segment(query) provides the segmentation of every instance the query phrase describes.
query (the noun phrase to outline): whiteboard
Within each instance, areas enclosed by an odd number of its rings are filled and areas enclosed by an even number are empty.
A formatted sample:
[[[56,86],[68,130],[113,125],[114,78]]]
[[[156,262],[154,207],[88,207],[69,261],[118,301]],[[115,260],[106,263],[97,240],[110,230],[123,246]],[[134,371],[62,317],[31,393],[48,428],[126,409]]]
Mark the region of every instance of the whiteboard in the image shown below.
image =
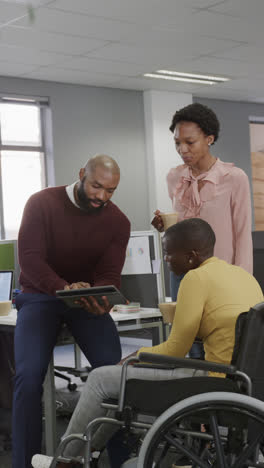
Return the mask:
[[[150,256],[149,237],[144,235],[140,236],[134,236],[130,237],[127,248],[126,253],[126,257],[124,266],[121,274],[127,275],[138,274],[151,274],[152,272],[151,260]]]

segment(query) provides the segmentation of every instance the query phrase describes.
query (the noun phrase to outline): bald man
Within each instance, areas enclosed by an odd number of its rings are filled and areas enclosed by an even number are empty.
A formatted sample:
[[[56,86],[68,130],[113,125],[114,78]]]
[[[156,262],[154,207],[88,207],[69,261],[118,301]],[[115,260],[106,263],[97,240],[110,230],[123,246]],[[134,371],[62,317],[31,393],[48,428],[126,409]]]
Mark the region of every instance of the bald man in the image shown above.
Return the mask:
[[[118,363],[121,357],[120,341],[114,322],[109,314],[110,306],[106,300],[102,306],[95,301],[91,303],[85,301],[82,308],[70,308],[55,296],[57,290],[107,285],[112,284],[120,288],[120,277],[130,233],[130,222],[115,204],[110,201],[119,183],[120,177],[120,170],[115,160],[106,155],[96,155],[88,161],[85,167],[80,169],[78,181],[69,186],[47,188],[31,196],[25,207],[18,239],[19,262],[21,270],[20,281],[22,292],[17,298],[18,317],[15,333],[15,361],[16,369],[13,408],[13,468],[31,468],[32,455],[41,451],[41,407],[42,385],[56,340],[62,324],[66,323],[78,344],[93,368]]]

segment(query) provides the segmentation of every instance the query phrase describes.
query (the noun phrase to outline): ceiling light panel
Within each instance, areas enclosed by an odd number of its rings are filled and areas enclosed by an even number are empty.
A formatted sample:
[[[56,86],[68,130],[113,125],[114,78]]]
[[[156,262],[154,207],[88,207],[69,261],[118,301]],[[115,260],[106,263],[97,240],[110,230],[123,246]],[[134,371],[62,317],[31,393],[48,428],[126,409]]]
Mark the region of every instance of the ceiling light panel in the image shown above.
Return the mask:
[[[184,73],[167,70],[157,70],[157,73],[166,75],[179,76],[179,77],[194,78],[208,80],[210,80],[216,82],[225,82],[230,80],[229,78],[223,77],[214,76],[208,75],[194,74],[188,73]]]
[[[151,73],[146,73],[142,76],[149,78],[154,78],[168,80],[179,81],[183,82],[192,83],[212,85],[218,83],[222,83],[230,80],[228,78],[209,75],[199,74],[195,74],[182,72],[178,72],[171,70],[167,70],[161,69]]]
[[[185,82],[192,83],[207,84],[212,85],[216,83],[215,81],[205,80],[193,78],[189,78],[172,76],[164,75],[156,73],[147,73],[142,76],[149,78],[153,78],[169,80]]]

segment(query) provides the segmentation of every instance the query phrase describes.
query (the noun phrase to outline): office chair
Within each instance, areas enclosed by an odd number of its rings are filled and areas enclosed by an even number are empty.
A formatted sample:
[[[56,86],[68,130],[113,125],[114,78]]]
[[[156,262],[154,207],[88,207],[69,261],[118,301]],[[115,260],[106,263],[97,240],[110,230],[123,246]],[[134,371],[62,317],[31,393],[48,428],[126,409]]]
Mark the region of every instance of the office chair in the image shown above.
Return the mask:
[[[235,347],[231,364],[225,365],[204,361],[176,358],[146,353],[141,353],[138,359],[128,358],[123,366],[119,398],[118,402],[103,402],[104,407],[115,411],[115,416],[96,419],[88,425],[84,434],[73,434],[63,439],[59,446],[53,459],[48,460],[45,466],[42,456],[34,456],[32,462],[34,468],[55,468],[58,458],[63,459],[63,452],[67,444],[74,439],[82,440],[84,444],[84,468],[91,468],[91,443],[94,430],[102,423],[113,424],[120,428],[124,426],[128,430],[142,432],[143,442],[137,456],[123,464],[123,468],[165,468],[183,465],[195,468],[240,468],[253,467],[264,468],[264,463],[259,461],[259,455],[264,452],[264,383],[262,362],[264,350],[264,301],[239,316],[236,325]],[[173,369],[178,367],[196,369],[227,374],[226,378],[212,377],[193,377],[180,379],[159,381],[144,381],[136,379],[127,379],[127,368],[132,360],[137,366]],[[153,424],[138,420],[138,414],[152,415],[155,419]]]
[[[63,372],[80,378],[82,382],[85,382],[91,369],[90,366],[80,367],[80,352],[78,348],[77,349],[77,344],[74,343],[75,363],[75,367],[65,366],[60,366],[54,365],[54,374],[55,376],[67,381],[68,383],[67,387],[69,391],[74,392],[77,388],[77,386],[68,375],[67,377]],[[71,334],[66,325],[67,324],[63,324],[57,339],[57,345],[65,345],[73,343]]]

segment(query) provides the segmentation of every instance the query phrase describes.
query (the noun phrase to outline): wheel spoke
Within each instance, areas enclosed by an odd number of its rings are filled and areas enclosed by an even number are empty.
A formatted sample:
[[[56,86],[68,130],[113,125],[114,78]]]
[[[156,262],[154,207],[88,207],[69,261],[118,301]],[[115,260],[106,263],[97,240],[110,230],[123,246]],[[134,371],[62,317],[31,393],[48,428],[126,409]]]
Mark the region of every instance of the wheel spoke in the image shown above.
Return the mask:
[[[155,466],[157,466],[158,467],[160,462],[165,456],[170,446],[170,445],[167,441],[164,446],[160,452],[158,456],[155,461]]]
[[[241,468],[245,462],[249,459],[250,456],[256,448],[259,443],[263,437],[263,433],[259,433],[255,440],[250,443],[247,447],[246,450],[244,450],[236,461],[231,467],[232,468]]]
[[[210,424],[212,432],[214,436],[214,440],[216,449],[216,453],[218,458],[218,468],[229,468],[226,462],[222,443],[217,422],[216,412],[212,412],[210,415]]]
[[[197,463],[200,468],[209,468],[209,466],[208,464],[203,462],[200,457],[195,454],[190,448],[186,448],[179,442],[174,438],[173,438],[169,435],[165,435],[165,440],[170,443],[171,446],[173,446],[185,455],[190,459],[196,463]]]
[[[233,468],[264,467],[263,462],[259,463],[255,453],[262,449],[262,443],[264,439],[264,412],[259,403],[252,401],[247,402],[244,397],[229,395],[222,396],[202,396],[196,405],[194,398],[190,398],[191,405],[188,400],[180,405],[175,405],[159,422],[154,429],[150,429],[149,437],[144,440],[139,458],[143,468],[162,468],[179,464],[179,462],[189,464],[194,468]],[[206,432],[200,432],[202,422],[206,428]]]

